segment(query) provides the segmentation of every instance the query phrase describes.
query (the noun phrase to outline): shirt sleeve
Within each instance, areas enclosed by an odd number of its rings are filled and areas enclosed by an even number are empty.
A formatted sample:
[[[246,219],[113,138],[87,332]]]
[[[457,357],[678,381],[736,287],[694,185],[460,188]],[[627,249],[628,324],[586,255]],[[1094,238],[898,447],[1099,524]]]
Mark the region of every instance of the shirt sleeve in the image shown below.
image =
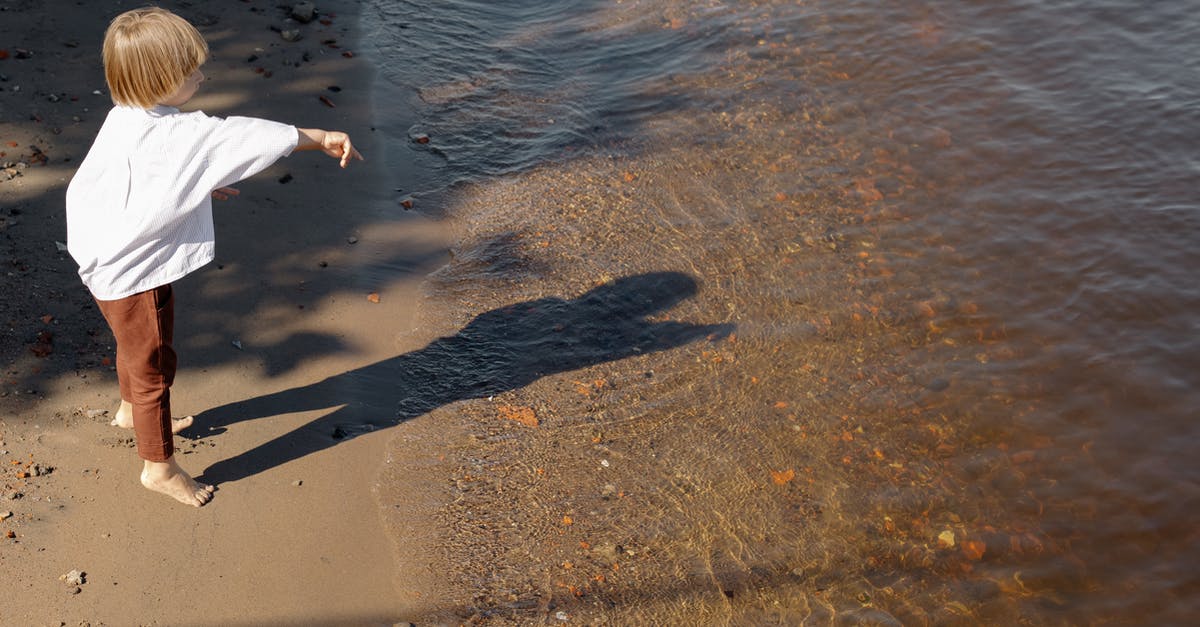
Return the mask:
[[[197,147],[198,153],[195,157],[203,169],[200,176],[205,188],[205,193],[217,188],[229,185],[250,177],[268,167],[276,161],[291,154],[298,142],[298,130],[293,126],[263,119],[233,116],[224,119],[204,116],[203,121],[203,135]]]

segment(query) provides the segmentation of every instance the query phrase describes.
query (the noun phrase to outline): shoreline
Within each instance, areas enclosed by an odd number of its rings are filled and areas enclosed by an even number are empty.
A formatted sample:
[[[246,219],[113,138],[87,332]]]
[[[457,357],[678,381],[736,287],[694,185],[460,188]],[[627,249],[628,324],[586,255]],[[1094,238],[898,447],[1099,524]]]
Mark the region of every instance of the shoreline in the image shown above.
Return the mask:
[[[3,312],[14,321],[4,339],[5,393],[0,399],[0,449],[3,460],[33,463],[44,472],[26,477],[4,475],[0,532],[15,532],[0,552],[0,564],[16,581],[0,607],[0,622],[185,623],[392,622],[413,612],[414,600],[397,594],[397,581],[423,580],[384,533],[373,488],[390,434],[379,431],[340,441],[315,430],[323,417],[349,412],[385,420],[395,409],[358,400],[340,408],[336,398],[290,404],[288,391],[304,389],[421,346],[413,326],[422,281],[444,259],[444,227],[416,212],[395,212],[380,136],[374,134],[372,73],[356,2],[322,2],[317,8],[329,23],[286,23],[286,10],[270,4],[232,2],[227,6],[164,3],[197,25],[212,47],[206,85],[185,110],[203,110],[210,115],[243,115],[348,131],[368,160],[341,171],[323,155],[295,154],[239,185],[241,197],[216,205],[217,259],[176,285],[179,370],[172,396],[176,414],[196,413],[196,425],[178,439],[180,463],[197,477],[218,483],[215,501],[196,511],[142,490],[129,435],[106,424],[119,399],[111,364],[111,337],[74,272],[73,263],[52,244],[65,239],[59,197],[107,111],[106,98],[90,93],[104,82],[97,51],[104,31],[92,13],[74,12],[50,5],[9,7],[4,13],[5,46],[31,50],[32,58],[2,60],[0,140],[36,146],[49,157],[47,165],[30,164],[20,177],[0,183],[4,194],[6,256],[24,265]],[[58,578],[73,568],[88,574],[77,593]],[[301,40],[287,43],[277,32],[284,26],[301,30]],[[174,557],[144,557],[148,548]]]

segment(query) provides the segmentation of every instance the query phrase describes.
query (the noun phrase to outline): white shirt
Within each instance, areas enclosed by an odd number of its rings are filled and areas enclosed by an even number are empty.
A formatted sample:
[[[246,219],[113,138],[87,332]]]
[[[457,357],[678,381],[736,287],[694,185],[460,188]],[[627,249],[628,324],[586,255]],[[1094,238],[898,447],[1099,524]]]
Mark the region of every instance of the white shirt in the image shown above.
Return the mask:
[[[216,118],[200,112],[182,113],[174,107],[159,106],[149,110],[130,107],[113,107],[67,189],[66,202],[68,251],[79,265],[81,280],[98,300],[114,300],[171,283],[213,260],[215,247],[211,192],[259,172],[294,150],[299,139],[296,127],[262,119],[240,117]]]

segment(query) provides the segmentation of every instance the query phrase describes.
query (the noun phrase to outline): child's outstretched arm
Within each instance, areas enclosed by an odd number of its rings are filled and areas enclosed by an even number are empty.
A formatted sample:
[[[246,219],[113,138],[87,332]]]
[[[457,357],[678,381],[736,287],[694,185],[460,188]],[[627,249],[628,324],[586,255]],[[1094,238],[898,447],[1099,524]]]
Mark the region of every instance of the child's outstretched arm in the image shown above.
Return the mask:
[[[328,131],[320,129],[310,129],[298,128],[299,139],[295,150],[321,150],[330,156],[339,159],[342,168],[346,168],[351,158],[363,159],[362,155],[353,147],[350,138],[346,133],[339,131]]]

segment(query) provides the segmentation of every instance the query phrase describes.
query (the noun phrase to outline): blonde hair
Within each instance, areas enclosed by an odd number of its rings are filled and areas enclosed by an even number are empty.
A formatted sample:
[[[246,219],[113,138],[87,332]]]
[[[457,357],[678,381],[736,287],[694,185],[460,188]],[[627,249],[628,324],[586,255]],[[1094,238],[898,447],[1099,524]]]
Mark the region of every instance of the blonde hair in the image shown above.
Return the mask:
[[[111,22],[106,32],[103,47],[103,58],[106,79],[114,104],[151,109],[176,92],[186,79],[207,60],[209,50],[207,44],[196,28],[179,16],[157,6],[123,12]]]

